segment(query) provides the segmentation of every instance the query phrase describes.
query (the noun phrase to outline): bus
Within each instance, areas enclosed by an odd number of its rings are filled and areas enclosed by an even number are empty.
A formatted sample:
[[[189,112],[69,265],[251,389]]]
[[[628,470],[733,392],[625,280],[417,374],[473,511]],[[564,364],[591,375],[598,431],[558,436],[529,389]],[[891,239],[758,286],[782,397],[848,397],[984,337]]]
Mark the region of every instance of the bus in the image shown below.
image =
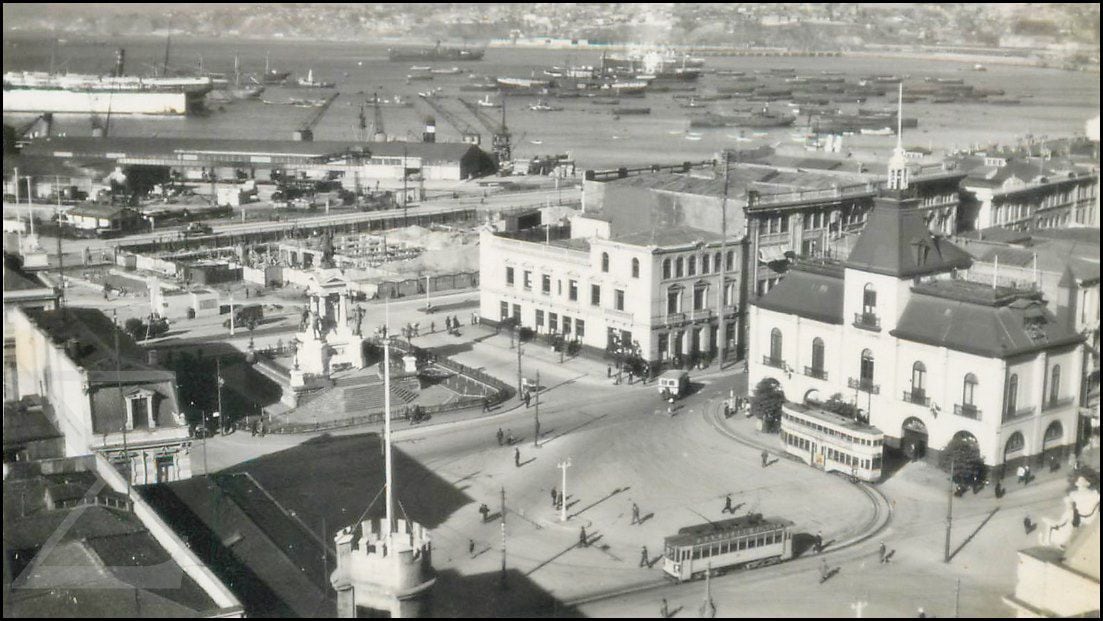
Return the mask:
[[[765,518],[759,513],[682,528],[677,534],[666,538],[664,544],[663,571],[678,582],[695,579],[703,576],[710,568],[715,575],[735,567],[752,568],[788,560],[792,557],[792,522],[783,519]]]
[[[884,434],[877,428],[811,405],[786,402],[782,408],[780,438],[786,452],[814,467],[829,472],[839,472],[852,478],[868,482],[876,482],[880,480],[882,472]]]

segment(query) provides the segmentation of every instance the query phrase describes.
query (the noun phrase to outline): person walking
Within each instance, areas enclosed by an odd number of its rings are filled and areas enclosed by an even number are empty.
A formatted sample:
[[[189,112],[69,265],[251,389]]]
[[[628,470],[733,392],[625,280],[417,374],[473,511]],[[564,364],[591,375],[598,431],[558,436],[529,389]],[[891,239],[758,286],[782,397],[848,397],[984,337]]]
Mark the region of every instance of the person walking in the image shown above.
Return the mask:
[[[767,467],[768,463],[769,456],[768,451],[764,450],[761,453],[761,465],[763,468]]]
[[[820,574],[821,572],[821,578],[820,582],[822,583],[827,580],[829,573],[829,568],[826,559],[821,560]]]
[[[557,505],[558,495],[557,491],[555,487],[553,487],[550,492],[551,496],[551,502],[554,509]]]
[[[1025,479],[1025,468],[1022,464],[1016,470],[1018,482],[1020,485],[1024,483]]]
[[[822,531],[817,531],[815,539],[815,550],[817,554],[821,552],[823,548],[823,544]]]
[[[527,410],[530,406],[531,398],[531,394],[527,390],[524,394],[524,400],[526,408]]]
[[[675,415],[674,410],[674,402],[675,400],[673,396],[670,396],[668,402],[668,414],[671,418]]]
[[[1024,516],[1023,523],[1025,534],[1029,534],[1033,530],[1033,526],[1030,516]]]
[[[1032,480],[1032,476],[1031,469],[1029,465],[1024,465],[1024,486],[1029,484]]]
[[[503,445],[504,438],[504,434],[501,428],[499,426],[499,428],[496,435],[499,446]]]
[[[726,496],[725,505],[721,513],[734,513],[731,496],[730,494]]]
[[[484,503],[479,506],[479,511],[482,516],[482,520],[484,523],[488,520],[488,516],[490,511],[488,506]]]
[[[879,557],[882,564],[886,562],[886,547],[885,543],[881,540],[879,547]]]
[[[660,614],[662,618],[669,618],[669,611],[668,604],[666,598],[662,598],[661,603],[660,610]]]
[[[645,566],[649,567],[650,565],[648,552],[646,546],[642,546],[641,553],[641,557],[639,567],[645,567]]]
[[[640,523],[640,513],[638,505],[634,501],[632,504],[632,524],[634,525]]]
[[[430,334],[435,333],[435,321],[431,321],[430,324]]]
[[[588,539],[586,531],[584,526],[580,528],[579,539],[579,543],[580,547],[588,547]]]
[[[520,467],[521,463],[520,462],[520,456],[519,447],[515,447],[515,465],[516,467]]]
[[[473,539],[469,539],[469,554],[472,558],[474,557],[475,543]]]

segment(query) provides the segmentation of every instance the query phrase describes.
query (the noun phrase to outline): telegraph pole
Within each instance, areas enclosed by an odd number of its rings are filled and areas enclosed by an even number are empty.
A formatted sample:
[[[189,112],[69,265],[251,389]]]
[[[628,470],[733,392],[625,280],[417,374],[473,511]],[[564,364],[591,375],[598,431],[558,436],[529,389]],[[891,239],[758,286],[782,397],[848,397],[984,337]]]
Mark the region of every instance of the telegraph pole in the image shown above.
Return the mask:
[[[948,503],[948,508],[946,520],[946,529],[944,549],[944,563],[950,563],[950,547],[951,535],[952,513],[953,496],[954,488],[954,471],[955,461],[952,456],[950,468]]]
[[[57,195],[57,206],[56,210],[57,226],[57,236],[58,270],[59,285],[60,289],[59,302],[60,306],[64,307],[65,301],[64,260],[62,250],[61,204],[60,177],[55,175],[55,191]]]
[[[539,419],[540,389],[540,377],[538,369],[536,373],[535,420],[534,445],[535,448],[539,448],[540,423]]]
[[[722,215],[722,236],[720,250],[720,267],[719,265],[720,281],[718,292],[718,329],[717,336],[718,344],[719,366],[723,368],[726,350],[726,326],[724,308],[726,293],[726,247],[727,225],[726,208],[728,200],[728,191],[730,168],[728,152],[724,150],[724,181],[721,205]]]
[[[219,430],[224,432],[224,416],[222,398],[222,390],[223,380],[221,376],[221,358],[219,355],[216,360],[217,397],[219,423]]]
[[[524,397],[522,393],[523,389],[522,370],[522,348],[520,343],[519,334],[518,336],[518,341],[516,349],[517,351],[517,383],[518,387],[517,392],[519,399],[523,401]]]
[[[506,577],[506,514],[505,491],[503,486],[500,491],[501,503],[501,507],[500,511],[501,517],[501,561],[500,586],[503,590],[507,588]]]
[[[561,514],[560,518],[561,522],[565,522],[567,519],[566,509],[567,503],[567,482],[566,473],[571,464],[569,457],[567,460],[559,462],[557,467],[562,470],[561,491],[563,496],[563,500],[561,504]]]
[[[114,343],[116,370],[116,390],[122,395],[121,384],[121,362],[119,348],[119,327],[117,323],[117,311],[113,309],[114,339]],[[123,450],[126,461],[126,472],[127,494],[128,502],[131,498],[131,488],[132,462],[128,451],[126,430],[127,428],[127,412],[124,411],[124,419],[122,428]]]

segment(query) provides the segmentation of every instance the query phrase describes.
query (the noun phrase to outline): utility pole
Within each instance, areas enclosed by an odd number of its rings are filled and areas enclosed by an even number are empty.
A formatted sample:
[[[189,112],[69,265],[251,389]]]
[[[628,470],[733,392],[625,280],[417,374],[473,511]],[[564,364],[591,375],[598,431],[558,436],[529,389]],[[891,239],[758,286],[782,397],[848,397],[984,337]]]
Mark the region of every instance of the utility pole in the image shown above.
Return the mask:
[[[500,586],[503,590],[507,588],[506,577],[506,514],[505,491],[503,486],[500,491],[501,503],[501,507],[500,511],[501,517],[501,561]]]
[[[119,346],[119,327],[117,323],[117,311],[113,309],[113,317],[114,351],[116,370],[116,390],[122,395],[121,384],[121,364]],[[124,419],[122,428],[123,450],[126,461],[126,469],[127,499],[131,500],[131,480],[132,462],[128,451],[126,430],[127,428],[127,417],[128,413],[124,409]]]
[[[955,619],[960,617],[959,610],[960,592],[960,588],[961,580],[957,578],[956,582],[955,591],[954,615]]]
[[[538,369],[536,373],[535,402],[535,421],[534,444],[534,448],[539,448],[540,425],[539,416],[540,394],[540,375]]]
[[[232,294],[229,299],[230,305],[230,336],[234,336],[235,332],[235,323],[234,302]]]
[[[217,391],[218,415],[219,420],[218,422],[220,431],[224,431],[224,421],[225,419],[223,410],[222,393],[223,380],[221,376],[221,358],[220,356],[216,358],[216,369]]]
[[[721,204],[722,216],[722,236],[720,250],[720,265],[718,270],[720,274],[718,296],[718,326],[717,337],[718,343],[719,367],[723,368],[726,351],[726,326],[724,308],[726,293],[726,247],[727,225],[726,208],[728,200],[728,191],[730,168],[728,152],[724,150],[724,174],[723,191]]]
[[[523,390],[522,369],[522,349],[519,337],[516,349],[517,351],[517,384],[518,386],[517,393],[520,400],[524,400]]]
[[[59,305],[64,308],[65,299],[64,260],[62,250],[62,238],[61,215],[60,210],[61,206],[60,177],[55,175],[55,192],[57,195],[57,206],[55,214],[57,221],[57,232],[56,236],[57,240],[58,266],[58,275],[60,291],[59,296]]]
[[[948,508],[946,520],[946,531],[944,549],[944,563],[950,563],[950,547],[951,535],[952,513],[953,496],[954,490],[954,473],[955,461],[952,455],[950,468],[948,502]]]
[[[567,482],[566,473],[571,464],[569,457],[567,460],[559,462],[557,467],[562,470],[561,491],[563,498],[561,505],[561,514],[560,518],[561,522],[565,522],[567,519],[566,509],[567,503]]]
[[[431,278],[428,274],[425,276],[426,280],[426,312],[431,312],[430,291]]]

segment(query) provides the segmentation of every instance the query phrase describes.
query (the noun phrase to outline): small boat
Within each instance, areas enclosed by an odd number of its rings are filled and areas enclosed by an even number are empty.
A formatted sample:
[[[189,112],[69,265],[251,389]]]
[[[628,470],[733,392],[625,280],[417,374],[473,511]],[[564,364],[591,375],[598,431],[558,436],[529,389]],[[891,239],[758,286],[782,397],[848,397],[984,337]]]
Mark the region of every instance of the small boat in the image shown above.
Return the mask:
[[[444,68],[430,69],[430,73],[440,75],[457,75],[463,72],[459,67],[454,66],[450,68]]]
[[[331,88],[335,87],[335,83],[326,81],[314,80],[312,69],[309,69],[307,78],[301,78],[297,80],[297,85],[306,88]]]
[[[545,112],[562,111],[564,108],[557,106],[552,106],[548,104],[547,100],[539,100],[539,101],[529,106],[529,110],[541,112]]]
[[[699,134],[688,134],[683,137],[687,140],[694,141],[700,141],[703,137]]]
[[[434,75],[428,74],[409,74],[405,77],[407,77],[407,82],[418,80],[433,80]]]
[[[489,94],[482,99],[476,102],[478,106],[490,108],[496,108],[501,106],[501,104],[491,101]]]
[[[987,71],[987,68],[982,64],[977,63],[973,66],[974,71],[982,72]]]
[[[534,145],[542,145],[544,141],[540,140],[530,140],[529,142]]]
[[[425,98],[436,98],[440,96],[443,90],[444,89],[437,87],[439,88],[432,88],[425,91],[420,91],[417,93],[420,97]]]
[[[410,67],[410,71],[421,72],[427,72],[432,70],[432,67],[428,66],[415,65]]]
[[[614,115],[643,115],[650,114],[652,108],[646,107],[633,107],[629,108],[616,108],[612,111]]]
[[[860,133],[863,135],[886,136],[890,136],[895,134],[894,130],[889,127],[885,127],[876,129],[870,128],[860,128]]]

